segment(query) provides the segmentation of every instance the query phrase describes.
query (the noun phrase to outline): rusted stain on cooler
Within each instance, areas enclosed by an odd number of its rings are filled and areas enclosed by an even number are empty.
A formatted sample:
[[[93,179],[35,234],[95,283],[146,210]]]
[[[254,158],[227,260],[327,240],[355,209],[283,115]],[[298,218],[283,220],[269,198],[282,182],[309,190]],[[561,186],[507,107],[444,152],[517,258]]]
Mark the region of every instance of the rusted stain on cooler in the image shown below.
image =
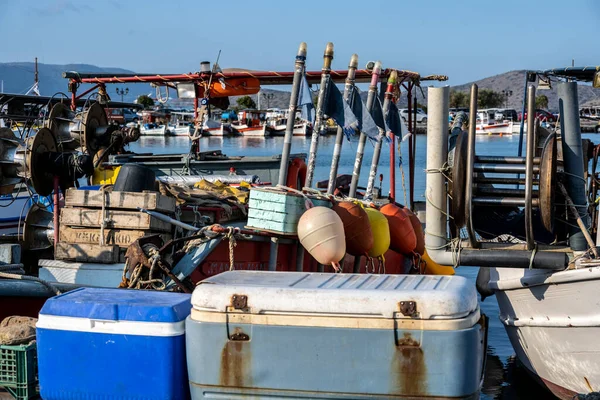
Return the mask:
[[[418,341],[414,339],[410,333],[404,332],[402,337],[397,337],[395,342],[393,358],[391,364],[391,383],[390,394],[399,395],[426,396],[428,392],[427,375],[427,369],[425,361],[425,355]]]
[[[252,360],[252,356],[250,342],[246,340],[228,340],[223,347],[221,354],[221,359],[219,381],[220,385],[226,387],[245,387],[252,386],[251,366]],[[245,334],[241,331],[241,328],[236,328],[232,337],[238,337]]]

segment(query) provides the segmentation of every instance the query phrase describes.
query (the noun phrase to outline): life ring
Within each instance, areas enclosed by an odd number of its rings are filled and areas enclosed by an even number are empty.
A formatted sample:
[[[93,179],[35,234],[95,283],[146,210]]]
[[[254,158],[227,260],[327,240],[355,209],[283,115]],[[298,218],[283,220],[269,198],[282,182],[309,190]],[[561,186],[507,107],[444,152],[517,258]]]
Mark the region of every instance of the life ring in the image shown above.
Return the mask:
[[[306,178],[307,170],[307,166],[303,159],[299,158],[294,158],[291,162],[288,168],[287,178],[286,182],[286,186],[297,190],[301,190],[304,185]]]

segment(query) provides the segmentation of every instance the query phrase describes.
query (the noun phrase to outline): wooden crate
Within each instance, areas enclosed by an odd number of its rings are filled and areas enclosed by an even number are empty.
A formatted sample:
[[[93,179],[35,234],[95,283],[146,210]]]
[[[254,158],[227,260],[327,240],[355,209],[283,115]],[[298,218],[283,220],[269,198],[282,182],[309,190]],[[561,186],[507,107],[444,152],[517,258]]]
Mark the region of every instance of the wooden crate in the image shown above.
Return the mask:
[[[59,242],[82,244],[100,244],[101,229],[97,228],[93,228],[61,226],[59,234]],[[106,228],[104,232],[105,245],[116,245],[122,248],[126,248],[136,240],[147,235],[155,233],[148,230],[135,230],[113,229]],[[159,234],[165,243],[173,237],[170,234],[164,233]]]
[[[97,208],[101,208],[104,201],[106,209],[113,209],[136,210],[140,208],[166,213],[171,213],[175,212],[176,202],[174,198],[165,196],[155,192],[144,192],[140,193],[128,192],[103,192],[99,190],[79,190],[71,188],[66,191],[65,202],[66,206],[76,207]]]
[[[65,226],[74,227],[85,227],[100,228],[102,222],[104,218],[109,219],[108,228],[123,229],[144,230],[166,232],[171,232],[172,226],[168,223],[157,219],[139,211],[105,210],[105,216],[102,215],[102,210],[98,209],[90,209],[66,207],[61,210],[60,219],[61,228]]]
[[[301,216],[306,210],[305,197],[301,195],[273,188],[264,188],[256,189],[252,188],[250,192],[247,227],[256,229],[286,234],[296,234],[298,222]],[[323,197],[320,198],[312,195],[307,195],[315,206],[322,206],[331,208],[331,202],[327,199]]]
[[[82,244],[59,242],[55,248],[55,259],[60,260],[66,260],[80,262],[84,262],[105,263],[109,264],[122,262],[121,249],[116,245],[107,245],[103,246],[96,244]]]

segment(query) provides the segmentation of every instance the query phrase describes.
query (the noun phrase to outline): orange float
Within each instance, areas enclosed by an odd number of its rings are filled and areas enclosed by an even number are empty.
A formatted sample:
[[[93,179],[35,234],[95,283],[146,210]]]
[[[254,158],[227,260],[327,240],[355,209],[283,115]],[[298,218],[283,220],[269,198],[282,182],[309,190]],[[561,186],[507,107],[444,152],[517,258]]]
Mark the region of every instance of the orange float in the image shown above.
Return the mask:
[[[306,164],[303,159],[298,158],[293,159],[288,168],[288,170],[286,182],[286,186],[297,190],[301,190],[303,186],[306,179],[307,168]]]
[[[373,246],[374,242],[368,215],[360,205],[349,201],[343,201],[334,205],[333,209],[343,222],[346,241],[346,250],[349,255],[358,256],[366,255]]]
[[[417,239],[410,216],[411,213],[408,209],[399,207],[394,204],[390,203],[380,207],[380,212],[385,215],[389,222],[390,238],[391,239],[390,248],[402,254],[410,254],[414,252],[417,247]]]
[[[425,241],[423,228],[421,223],[418,217],[411,211],[407,208],[404,208],[408,214],[414,231],[417,239],[417,244],[415,250],[418,254],[423,255],[425,252]]]

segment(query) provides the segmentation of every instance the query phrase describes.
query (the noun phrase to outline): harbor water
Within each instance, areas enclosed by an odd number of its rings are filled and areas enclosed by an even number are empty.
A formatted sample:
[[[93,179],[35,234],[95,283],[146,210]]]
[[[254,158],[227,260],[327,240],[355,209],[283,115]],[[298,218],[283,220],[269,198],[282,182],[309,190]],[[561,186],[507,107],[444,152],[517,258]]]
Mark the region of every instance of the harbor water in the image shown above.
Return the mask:
[[[482,312],[489,317],[488,355],[481,399],[550,399],[554,398],[533,380],[517,363],[511,345],[504,329],[498,318],[499,311],[496,299],[493,295],[481,303]],[[281,154],[283,146],[283,137],[265,138],[233,137],[205,137],[200,140],[200,151],[220,150],[229,156],[264,156]],[[177,153],[188,152],[190,143],[188,137],[142,137],[138,142],[131,145],[130,150],[140,153]],[[477,138],[476,147],[477,154],[494,155],[517,155],[519,139],[517,135],[503,137],[493,136],[482,136]],[[398,202],[405,204],[404,186],[408,192],[408,141],[399,142],[396,154],[396,198]],[[415,201],[424,201],[426,152],[426,135],[417,135],[416,140]],[[328,179],[335,140],[334,136],[320,137],[315,175],[315,182]],[[357,143],[353,140],[344,142],[338,174],[352,174]],[[378,172],[384,175],[381,187],[383,195],[387,195],[389,188],[389,175],[390,157],[389,146],[383,146]],[[359,185],[365,187],[373,153],[373,146],[367,143]],[[310,146],[310,137],[293,137],[292,153],[308,153]],[[457,274],[467,277],[475,284],[477,268],[469,267],[457,268]],[[402,169],[406,180],[403,185]],[[379,180],[375,185],[379,188]]]

